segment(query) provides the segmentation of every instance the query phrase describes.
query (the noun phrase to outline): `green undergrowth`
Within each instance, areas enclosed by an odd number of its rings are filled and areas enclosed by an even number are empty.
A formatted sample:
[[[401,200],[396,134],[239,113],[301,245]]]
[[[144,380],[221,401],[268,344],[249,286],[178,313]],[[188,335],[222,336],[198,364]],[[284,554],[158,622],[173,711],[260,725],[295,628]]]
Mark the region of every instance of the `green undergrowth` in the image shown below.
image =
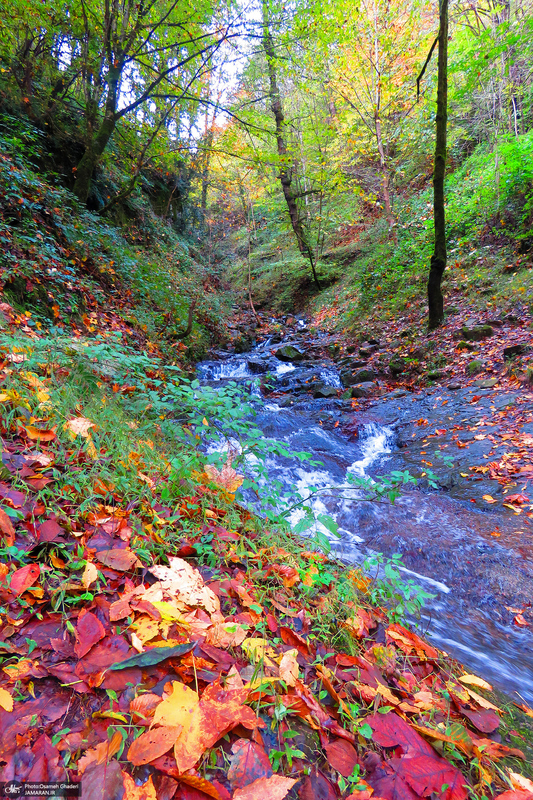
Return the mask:
[[[271,455],[299,457],[304,463],[316,466],[309,453],[290,453],[282,442],[266,439],[254,423],[255,406],[235,382],[216,390],[189,379],[183,371],[127,346],[119,335],[81,340],[65,336],[30,338],[17,334],[0,338],[0,351],[11,365],[0,391],[4,407],[4,426],[25,431],[60,464],[76,440],[76,454],[44,475],[53,479],[37,491],[38,499],[52,512],[56,498],[72,500],[71,518],[80,520],[103,505],[139,508],[138,527],[159,503],[177,507],[185,502],[190,511],[190,519],[181,517],[177,527],[164,525],[164,543],[155,535],[151,553],[139,552],[141,558],[165,559],[187,537],[194,539],[200,559],[213,568],[217,565],[216,535],[199,529],[222,512],[225,527],[243,532],[235,551],[244,563],[266,547],[284,551],[288,566],[298,570],[302,583],[296,593],[308,601],[328,590],[328,612],[315,620],[321,634],[350,639],[337,624],[358,596],[350,569],[330,557],[331,543],[322,531],[325,525],[334,535],[337,527],[333,519],[321,514],[317,519],[301,497],[267,475],[266,462]],[[429,595],[401,576],[399,555],[390,560],[379,556],[365,565],[370,578],[364,581],[366,601],[387,608],[391,619],[398,620],[418,612]],[[294,531],[287,520],[294,505],[303,505],[306,514]],[[398,489],[398,482],[384,480],[382,491],[371,490],[376,499]],[[72,421],[82,418],[89,426],[83,435],[74,436],[70,427]],[[246,538],[246,531],[254,532],[254,541]],[[161,521],[154,512],[156,531]],[[4,469],[3,479],[14,478]],[[25,489],[22,478],[16,488]],[[216,503],[217,515],[210,511]]]
[[[355,196],[350,204],[340,198],[339,208],[344,212],[343,225],[355,227],[352,237],[340,235],[332,224],[317,266],[323,291],[317,292],[312,280],[309,264],[296,250],[292,234],[278,220],[269,220],[251,243],[252,294],[257,305],[280,311],[293,311],[307,305],[315,311],[337,307],[337,325],[349,328],[374,314],[382,318],[394,318],[408,306],[425,305],[427,275],[433,244],[432,189],[428,186],[422,190],[401,189],[395,197],[395,241],[383,216],[369,216]],[[517,301],[533,303],[532,235],[533,205],[533,132],[518,136],[503,136],[496,147],[481,144],[446,178],[446,206],[448,237],[448,265],[443,284],[444,293],[453,302],[464,297],[475,307],[482,308],[493,299],[502,309]],[[240,260],[231,267],[230,273],[237,286],[245,287],[247,279],[247,231],[243,228],[234,236]]]
[[[175,358],[177,353],[191,361],[201,357],[211,342],[223,338],[224,321],[229,311],[228,301],[218,289],[218,275],[204,264],[192,241],[181,233],[168,221],[157,215],[140,190],[135,197],[136,213],[120,224],[81,207],[75,197],[50,174],[46,174],[33,165],[31,128],[17,136],[0,125],[0,278],[6,300],[21,312],[31,311],[31,325],[45,328],[73,323],[91,329],[90,312],[111,311],[133,326],[143,339],[155,341],[168,358]],[[195,302],[193,329],[182,346],[181,336],[187,327],[189,306]]]

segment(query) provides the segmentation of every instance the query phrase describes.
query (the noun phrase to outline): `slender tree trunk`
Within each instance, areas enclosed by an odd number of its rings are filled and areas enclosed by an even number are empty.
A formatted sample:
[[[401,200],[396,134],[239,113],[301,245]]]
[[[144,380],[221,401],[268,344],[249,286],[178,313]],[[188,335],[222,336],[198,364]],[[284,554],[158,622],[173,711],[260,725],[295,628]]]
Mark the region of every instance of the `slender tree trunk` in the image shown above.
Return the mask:
[[[434,250],[431,260],[427,289],[428,295],[428,321],[429,329],[433,329],[439,326],[444,318],[444,305],[441,284],[447,261],[444,195],[444,186],[446,162],[447,138],[447,59],[448,37],[448,0],[440,0],[440,24],[438,42],[438,77],[435,158],[433,179],[434,193]]]
[[[397,236],[395,226],[395,218],[393,213],[390,192],[390,178],[389,171],[387,166],[382,137],[380,111],[376,108],[375,115],[375,123],[376,137],[380,161],[380,165],[382,176],[383,195],[385,208],[385,214],[389,227],[389,236],[391,234],[396,245],[397,243]]]
[[[293,184],[293,168],[288,165],[288,152],[285,137],[285,122],[280,92],[278,87],[275,60],[275,52],[272,37],[269,26],[267,0],[263,0],[263,45],[266,57],[269,80],[269,94],[271,109],[275,119],[277,148],[280,159],[280,167],[279,176],[291,223],[300,253],[310,261],[314,281],[318,289],[321,289],[316,270],[315,257],[299,213],[297,197]]]
[[[83,155],[76,169],[76,176],[73,191],[80,201],[86,203],[90,191],[93,172],[106,148],[116,126],[117,118],[118,87],[121,69],[120,67],[115,70],[110,70],[108,86],[108,92],[103,119],[95,135],[91,138]]]

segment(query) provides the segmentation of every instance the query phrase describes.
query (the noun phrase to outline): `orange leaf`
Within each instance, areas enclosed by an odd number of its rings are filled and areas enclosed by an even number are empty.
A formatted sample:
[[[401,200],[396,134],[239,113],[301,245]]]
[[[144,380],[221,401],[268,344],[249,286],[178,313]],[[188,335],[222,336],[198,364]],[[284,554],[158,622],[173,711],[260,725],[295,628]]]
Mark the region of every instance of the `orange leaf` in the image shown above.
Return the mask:
[[[39,429],[32,425],[26,425],[24,429],[28,438],[33,439],[44,441],[51,441],[56,438],[56,426],[49,430],[45,430]]]
[[[127,758],[136,766],[147,764],[169,751],[174,744],[182,729],[182,725],[175,727],[159,727],[145,732],[134,740],[128,751]]]
[[[125,793],[124,800],[157,800],[157,796],[155,788],[152,781],[151,775],[146,782],[140,786],[137,786],[131,776],[124,772],[123,773],[123,780]]]
[[[15,537],[15,531],[11,521],[9,517],[6,512],[2,509],[0,509],[0,531],[5,535],[6,539],[6,546],[10,547],[14,545]]]

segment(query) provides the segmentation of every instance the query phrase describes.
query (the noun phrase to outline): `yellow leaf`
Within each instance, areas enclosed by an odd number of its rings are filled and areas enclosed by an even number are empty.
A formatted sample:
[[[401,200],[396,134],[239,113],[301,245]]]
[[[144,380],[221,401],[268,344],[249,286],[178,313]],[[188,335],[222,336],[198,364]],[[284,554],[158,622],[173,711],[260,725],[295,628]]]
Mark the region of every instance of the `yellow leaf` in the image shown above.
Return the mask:
[[[483,495],[483,498],[487,503],[492,504],[499,502],[491,496],[487,494],[488,495]]]
[[[82,584],[87,590],[97,579],[98,575],[98,571],[95,565],[91,562],[87,562],[82,576]]]
[[[466,689],[471,699],[475,700],[481,707],[486,709],[493,710],[501,714],[502,713],[501,709],[483,697],[472,690],[466,686]]]
[[[0,707],[9,712],[13,712],[13,705],[14,707],[13,699],[9,692],[6,689],[0,688]]]
[[[480,688],[491,691],[492,687],[488,682],[472,674],[466,674],[459,677],[459,681],[462,683],[477,686]]]
[[[195,713],[199,703],[199,697],[196,691],[177,681],[172,681],[172,692],[156,707],[152,725],[162,725],[168,727],[175,727],[182,726],[186,731],[189,727],[191,718]]]
[[[268,657],[268,656],[272,657],[276,655],[274,650],[266,639],[257,637],[252,637],[244,640],[241,644],[243,650],[251,661],[258,662],[264,659],[266,663],[272,663]]]
[[[128,721],[126,717],[120,713],[109,710],[105,710],[107,711],[93,713],[93,718],[98,719],[114,719],[127,724]]]
[[[176,621],[189,627],[189,623],[184,617],[182,613],[174,606],[171,603],[163,601],[152,601],[152,605],[159,611],[163,619],[167,621]]]

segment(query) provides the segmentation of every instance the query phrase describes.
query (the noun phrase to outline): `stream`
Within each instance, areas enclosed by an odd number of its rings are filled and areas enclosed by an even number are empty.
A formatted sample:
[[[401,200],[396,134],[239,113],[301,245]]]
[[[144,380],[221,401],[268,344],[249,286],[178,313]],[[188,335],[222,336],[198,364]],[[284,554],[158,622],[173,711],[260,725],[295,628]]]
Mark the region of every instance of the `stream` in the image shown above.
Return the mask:
[[[394,504],[362,501],[347,483],[348,474],[371,478],[396,470],[420,468],[420,455],[409,446],[420,416],[442,427],[442,418],[470,414],[483,425],[483,411],[497,407],[498,397],[490,393],[471,411],[468,389],[453,394],[439,387],[413,395],[398,391],[372,400],[356,415],[349,402],[334,395],[316,399],[307,392],[311,386],[342,388],[336,365],[329,359],[312,358],[293,363],[275,358],[275,349],[281,345],[267,340],[241,356],[217,351],[217,358],[198,365],[198,374],[202,382],[218,387],[230,380],[246,383],[254,395],[260,390],[249,381],[266,375],[274,390],[265,396],[254,421],[267,437],[283,442],[292,451],[308,451],[320,465],[313,467],[297,459],[269,456],[267,466],[269,475],[306,497],[315,489],[336,487],[334,493],[313,494],[308,501],[315,512],[331,515],[339,525],[340,540],[321,528],[331,541],[332,553],[346,563],[360,563],[373,553],[402,554],[406,579],[411,579],[436,597],[427,602],[417,629],[436,645],[518,701],[533,703],[533,638],[529,630],[512,625],[513,616],[533,599],[533,537],[528,522],[500,512],[476,508],[476,495],[497,489],[482,483],[467,489],[442,471],[442,489],[408,488]],[[472,442],[472,456],[486,457],[481,442]],[[298,507],[292,512],[291,523],[297,523],[303,513]],[[291,343],[299,346],[306,340],[292,338]]]

